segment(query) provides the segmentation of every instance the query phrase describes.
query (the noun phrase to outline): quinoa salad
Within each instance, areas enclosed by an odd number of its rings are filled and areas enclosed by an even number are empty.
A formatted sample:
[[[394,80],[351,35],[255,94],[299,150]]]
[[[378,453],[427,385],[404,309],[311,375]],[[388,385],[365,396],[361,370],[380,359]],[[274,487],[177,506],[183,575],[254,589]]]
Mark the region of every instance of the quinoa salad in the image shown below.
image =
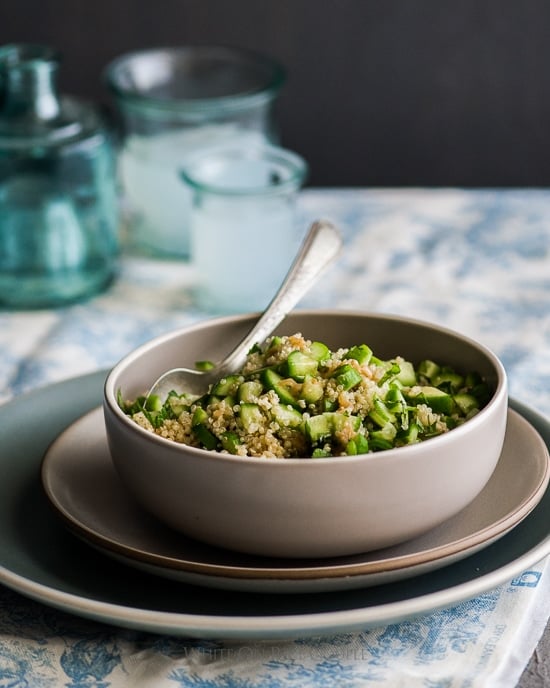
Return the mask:
[[[206,395],[198,397],[172,392],[164,401],[155,396],[126,401],[119,392],[118,402],[123,411],[146,430],[179,443],[241,457],[286,458],[316,458],[346,456],[380,451],[412,444],[446,433],[475,415],[490,399],[491,389],[476,371],[460,373],[439,362],[424,360],[415,365],[399,356],[388,360],[379,359],[365,343],[332,351],[323,343],[309,340],[297,334],[271,337],[261,346],[253,347],[242,370],[213,384]],[[199,367],[211,367],[212,363],[202,362]]]

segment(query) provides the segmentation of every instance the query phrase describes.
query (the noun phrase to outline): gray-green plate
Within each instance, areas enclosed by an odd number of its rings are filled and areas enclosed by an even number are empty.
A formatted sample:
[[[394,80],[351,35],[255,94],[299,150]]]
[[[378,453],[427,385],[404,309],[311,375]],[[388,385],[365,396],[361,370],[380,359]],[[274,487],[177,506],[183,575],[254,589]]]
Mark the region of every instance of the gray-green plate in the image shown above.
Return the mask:
[[[42,459],[49,446],[65,428],[101,402],[105,371],[56,384],[19,397],[0,408],[0,462],[3,477],[0,486],[0,582],[22,594],[48,605],[80,616],[135,629],[194,637],[268,639],[340,632],[392,623],[456,604],[505,583],[550,554],[550,488],[532,512],[508,533],[486,548],[443,568],[401,581],[357,589],[307,594],[269,594],[221,590],[161,578],[120,563],[87,545],[69,531],[52,508],[42,488],[40,470]],[[536,412],[514,400],[511,405],[540,433],[547,447],[550,442],[550,424]]]
[[[45,454],[41,472],[44,489],[53,507],[67,526],[86,542],[124,563],[157,575],[197,585],[249,592],[286,593],[332,592],[383,584],[417,576],[453,563],[491,544],[521,522],[541,500],[548,486],[550,471],[548,448],[532,425],[515,411],[509,409],[504,445],[495,471],[478,496],[458,514],[423,535],[395,546],[350,556],[317,559],[273,558],[248,555],[207,545],[169,528],[141,508],[119,479],[110,455],[102,408],[98,407],[77,420],[57,437]]]

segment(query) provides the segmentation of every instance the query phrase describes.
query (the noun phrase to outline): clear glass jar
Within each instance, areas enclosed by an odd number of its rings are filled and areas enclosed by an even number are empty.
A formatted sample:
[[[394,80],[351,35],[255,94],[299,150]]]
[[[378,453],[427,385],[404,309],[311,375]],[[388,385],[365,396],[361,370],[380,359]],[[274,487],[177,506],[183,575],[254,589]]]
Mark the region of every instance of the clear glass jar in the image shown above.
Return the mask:
[[[297,210],[298,193],[305,181],[308,170],[307,163],[296,153],[271,145],[254,146],[244,149],[233,144],[225,144],[202,152],[189,160],[181,175],[191,194],[192,201],[191,220],[192,261],[195,273],[195,300],[200,309],[214,313],[232,313],[246,311],[259,311],[265,309],[286,275],[298,250],[305,231],[299,226]]]
[[[0,47],[0,308],[39,308],[60,306],[90,297],[105,288],[115,276],[118,254],[118,223],[114,147],[104,122],[93,107],[76,99],[58,96],[56,80],[60,55],[46,45],[14,44]]]
[[[188,258],[190,250],[189,232],[190,198],[181,188],[179,173],[187,158],[206,147],[229,141],[235,142],[242,147],[265,142],[276,143],[278,139],[273,105],[286,78],[285,70],[276,62],[266,57],[244,50],[213,46],[154,49],[121,56],[107,66],[106,82],[115,99],[120,116],[121,136],[119,155],[119,178],[122,190],[125,246],[131,250],[157,257]]]

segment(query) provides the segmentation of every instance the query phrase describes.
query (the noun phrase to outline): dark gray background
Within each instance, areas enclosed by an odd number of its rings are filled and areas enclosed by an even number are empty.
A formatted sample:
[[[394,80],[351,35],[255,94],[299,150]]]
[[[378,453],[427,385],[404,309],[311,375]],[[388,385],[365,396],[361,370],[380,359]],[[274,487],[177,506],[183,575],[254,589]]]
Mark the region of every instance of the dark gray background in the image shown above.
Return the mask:
[[[100,73],[112,58],[127,51],[163,45],[217,43],[247,47],[280,59],[290,74],[278,105],[283,144],[301,153],[311,165],[310,185],[354,186],[439,185],[484,186],[547,185],[550,180],[550,2],[539,0],[94,0],[0,0],[0,42],[46,42],[60,49],[65,57],[60,82],[65,91],[107,102]]]

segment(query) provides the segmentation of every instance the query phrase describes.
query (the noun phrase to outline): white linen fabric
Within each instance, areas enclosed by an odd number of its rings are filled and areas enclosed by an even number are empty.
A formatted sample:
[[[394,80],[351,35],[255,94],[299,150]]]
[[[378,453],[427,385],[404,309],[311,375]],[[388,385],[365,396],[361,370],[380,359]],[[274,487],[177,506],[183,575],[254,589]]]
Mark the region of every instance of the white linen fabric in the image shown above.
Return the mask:
[[[504,585],[454,607],[397,624],[331,636],[275,641],[242,642],[177,638],[107,626],[46,607],[0,585],[0,684],[17,688],[27,686],[198,688],[215,687],[373,686],[418,688],[510,688],[516,685],[550,616],[550,576],[545,560]],[[300,195],[302,226],[319,217],[330,219],[342,229],[346,246],[340,259],[303,300],[300,307],[322,307],[385,312],[438,322],[475,338],[496,351],[508,371],[511,396],[546,415],[550,404],[550,193],[542,190],[510,190],[410,189],[404,190],[310,189]],[[122,255],[120,274],[109,290],[87,302],[64,308],[31,312],[0,312],[0,403],[30,390],[113,365],[130,349],[162,332],[210,317],[193,306],[193,266],[179,262],[157,261]]]

